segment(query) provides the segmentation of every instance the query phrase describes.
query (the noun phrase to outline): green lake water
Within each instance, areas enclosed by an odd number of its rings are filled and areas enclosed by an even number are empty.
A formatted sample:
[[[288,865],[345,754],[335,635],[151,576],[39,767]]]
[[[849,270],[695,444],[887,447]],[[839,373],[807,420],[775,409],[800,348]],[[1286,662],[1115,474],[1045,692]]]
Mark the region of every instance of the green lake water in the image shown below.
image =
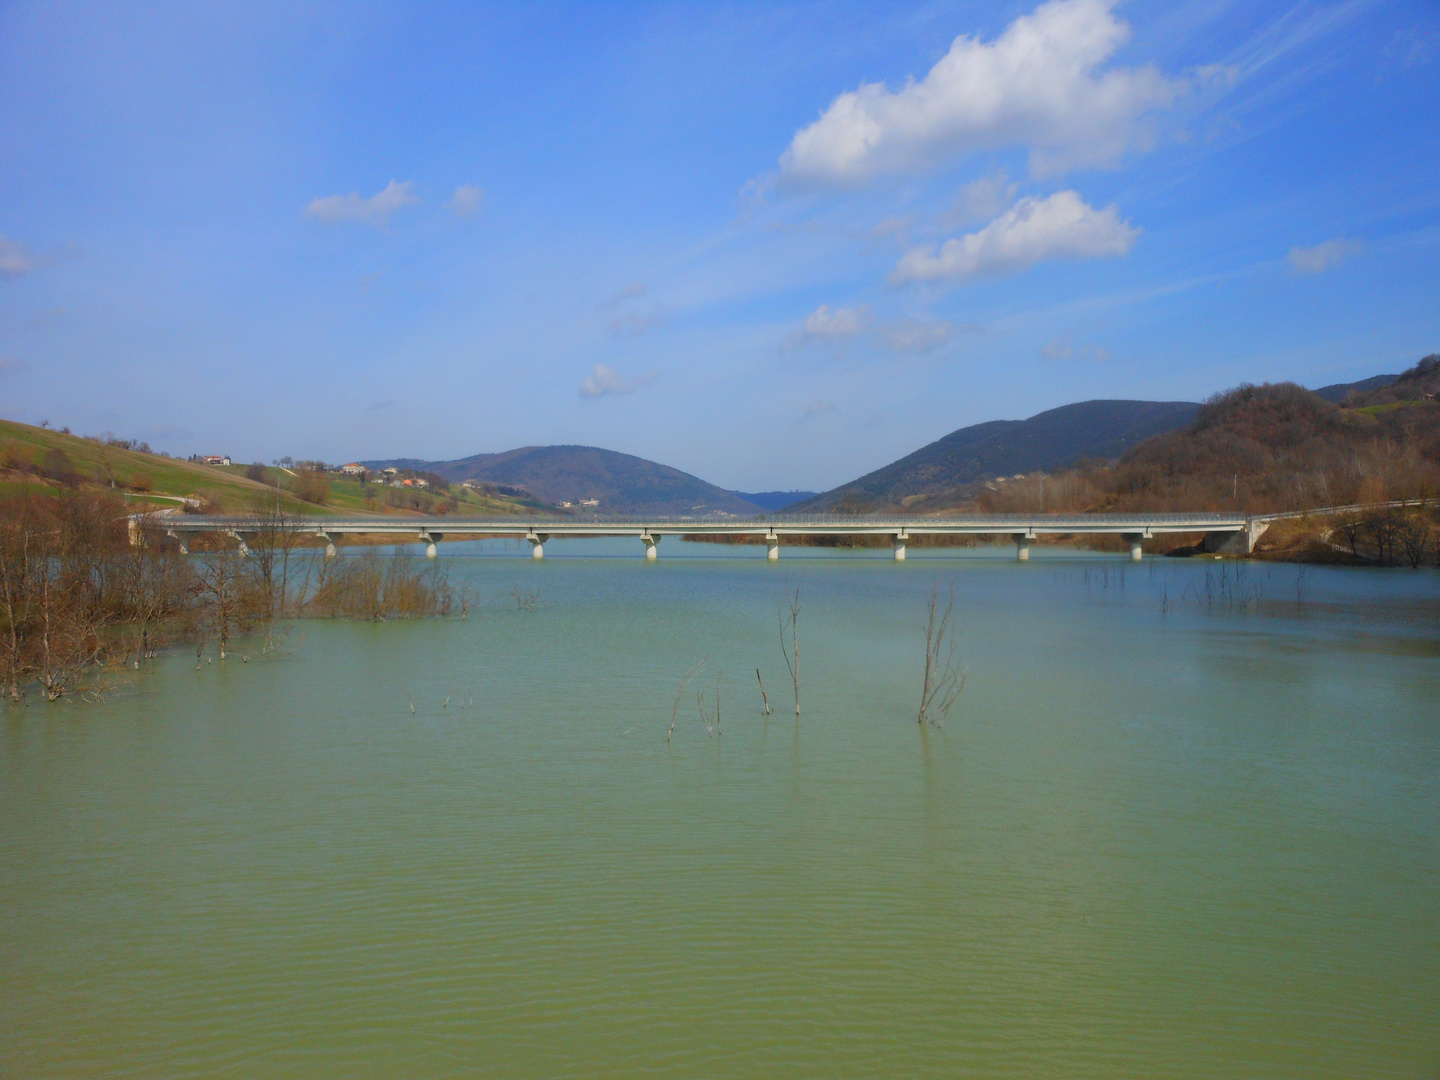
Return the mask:
[[[1244,567],[1192,560],[1145,561],[1041,548],[1023,565],[1008,550],[838,552],[715,547],[668,541],[648,566],[636,541],[552,541],[538,564],[509,542],[445,546],[442,561],[479,596],[466,621],[296,624],[278,655],[201,665],[178,653],[97,703],[0,711],[0,1077],[833,1077],[1440,1078],[1440,576],[1432,572]],[[953,587],[968,684],[943,728],[916,725],[927,596]],[[801,586],[802,708],[796,723],[775,618],[787,583]],[[694,699],[721,686],[720,734],[707,734]],[[665,738],[680,677],[703,658],[669,741]],[[757,665],[777,710],[761,718]]]

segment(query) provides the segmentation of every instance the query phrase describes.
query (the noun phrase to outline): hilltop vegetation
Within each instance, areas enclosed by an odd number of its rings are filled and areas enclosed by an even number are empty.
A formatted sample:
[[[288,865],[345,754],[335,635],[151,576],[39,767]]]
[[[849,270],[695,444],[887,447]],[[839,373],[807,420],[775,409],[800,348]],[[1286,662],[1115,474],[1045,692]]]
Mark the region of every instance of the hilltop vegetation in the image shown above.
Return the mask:
[[[1350,396],[1342,406],[1331,403],[1293,383],[1245,385],[1207,400],[1188,427],[1153,437],[1125,454],[1116,463],[1097,463],[1060,473],[990,487],[976,501],[990,510],[1084,510],[1102,511],[1208,509],[1261,513],[1357,503],[1433,497],[1440,488],[1440,405],[1425,396],[1440,378],[1440,365],[1428,357],[1393,385]]]
[[[1440,491],[1440,406],[1435,399],[1440,362],[1429,356],[1390,385],[1349,394],[1339,406],[1292,383],[1245,385],[1207,400],[1188,427],[1149,439],[1112,463],[1090,463],[1064,472],[991,485],[970,505],[987,512],[1095,512],[1221,510],[1261,513],[1435,498]],[[1382,509],[1321,520],[1302,520],[1275,527],[1261,541],[1258,549],[1297,559],[1420,566],[1435,559],[1439,532],[1431,507]]]

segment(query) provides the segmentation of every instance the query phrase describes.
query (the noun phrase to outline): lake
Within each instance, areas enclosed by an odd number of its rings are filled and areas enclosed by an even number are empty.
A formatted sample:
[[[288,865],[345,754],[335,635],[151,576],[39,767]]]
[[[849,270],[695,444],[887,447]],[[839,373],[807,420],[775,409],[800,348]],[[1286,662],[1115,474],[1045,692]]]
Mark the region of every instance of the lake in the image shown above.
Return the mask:
[[[0,712],[0,1077],[77,1077],[1437,1077],[1440,1062],[1440,578],[1436,573],[1124,558],[1042,546],[1022,565],[1008,548],[908,552],[784,549],[777,565],[759,549],[671,541],[649,565],[636,540],[552,540],[541,563],[505,540],[442,546],[442,564],[477,597],[465,621],[294,623],[278,653],[199,665],[182,649],[95,704],[32,705]],[[928,597],[953,591],[967,685],[943,726],[916,724]],[[777,609],[800,587],[801,718],[777,642]],[[775,712],[761,716],[758,665]],[[687,670],[705,665],[674,704]]]

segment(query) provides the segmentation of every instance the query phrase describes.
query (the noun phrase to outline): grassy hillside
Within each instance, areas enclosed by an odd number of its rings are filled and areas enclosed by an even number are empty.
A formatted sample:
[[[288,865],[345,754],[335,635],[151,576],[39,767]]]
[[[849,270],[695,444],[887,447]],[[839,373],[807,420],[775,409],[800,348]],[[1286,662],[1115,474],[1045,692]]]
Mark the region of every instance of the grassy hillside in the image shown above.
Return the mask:
[[[390,465],[433,472],[452,482],[477,480],[523,488],[537,499],[553,505],[573,503],[577,512],[587,512],[577,505],[583,500],[599,500],[592,512],[602,514],[711,515],[717,513],[748,515],[762,513],[761,508],[737,495],[684,472],[642,458],[593,447],[573,446],[526,447],[497,454],[482,454],[452,461],[428,462],[411,459],[365,462],[368,467],[381,468]]]
[[[998,477],[1064,469],[1085,458],[1112,459],[1156,433],[1184,426],[1194,417],[1199,406],[1194,403],[1097,400],[1056,408],[1022,421],[994,421],[960,429],[887,466],[829,492],[786,509],[800,513],[833,512],[865,513],[903,509],[921,511],[955,505],[973,497],[984,483]]]
[[[136,508],[180,507],[185,499],[206,512],[246,513],[261,504],[273,505],[277,492],[283,509],[297,515],[454,513],[470,516],[511,515],[545,509],[532,501],[480,494],[456,486],[447,491],[429,492],[387,488],[332,476],[306,478],[287,469],[260,467],[258,480],[246,476],[250,466],[213,467],[115,445],[98,440],[0,419],[0,493],[54,493],[79,489],[102,489],[115,492]]]
[[[138,506],[179,506],[181,499],[194,499],[208,509],[240,512],[249,509],[260,499],[274,499],[274,488],[245,478],[242,470],[226,470],[106,444],[100,441],[0,419],[0,483],[6,491],[60,491],[79,487],[111,489]],[[311,507],[289,492],[282,492],[282,503],[289,512],[327,512],[325,508]]]

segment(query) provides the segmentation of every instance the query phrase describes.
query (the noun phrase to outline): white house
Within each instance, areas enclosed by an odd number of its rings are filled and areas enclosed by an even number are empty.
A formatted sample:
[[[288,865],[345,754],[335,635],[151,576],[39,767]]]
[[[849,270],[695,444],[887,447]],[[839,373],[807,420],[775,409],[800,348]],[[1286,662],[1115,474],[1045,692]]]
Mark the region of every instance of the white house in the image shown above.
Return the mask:
[[[358,463],[349,463],[342,466],[340,471],[346,475],[363,475],[368,471],[365,467]]]

